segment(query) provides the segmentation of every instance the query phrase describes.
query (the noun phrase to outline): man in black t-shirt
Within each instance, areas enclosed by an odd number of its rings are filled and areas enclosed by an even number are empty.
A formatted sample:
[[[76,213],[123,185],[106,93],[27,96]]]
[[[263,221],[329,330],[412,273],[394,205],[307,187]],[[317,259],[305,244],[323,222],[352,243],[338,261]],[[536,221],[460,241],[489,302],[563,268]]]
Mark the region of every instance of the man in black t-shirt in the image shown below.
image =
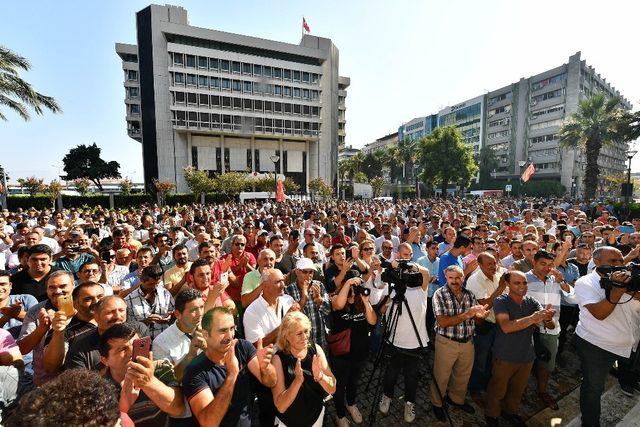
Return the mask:
[[[28,250],[28,268],[20,271],[11,276],[12,289],[11,294],[13,295],[28,294],[34,296],[40,303],[47,299],[46,285],[47,279],[54,269],[51,265],[52,257],[52,251],[47,245],[41,244],[32,246]]]
[[[276,382],[276,373],[271,361],[273,350],[273,345],[262,348],[260,339],[257,350],[248,340],[234,339],[235,329],[234,318],[230,311],[222,307],[217,307],[204,314],[202,321],[203,334],[207,342],[207,349],[194,359],[186,369],[183,379],[183,391],[194,415],[201,425],[239,426],[249,427],[251,423],[250,407],[253,397],[250,382],[252,375],[267,387],[273,387]]]

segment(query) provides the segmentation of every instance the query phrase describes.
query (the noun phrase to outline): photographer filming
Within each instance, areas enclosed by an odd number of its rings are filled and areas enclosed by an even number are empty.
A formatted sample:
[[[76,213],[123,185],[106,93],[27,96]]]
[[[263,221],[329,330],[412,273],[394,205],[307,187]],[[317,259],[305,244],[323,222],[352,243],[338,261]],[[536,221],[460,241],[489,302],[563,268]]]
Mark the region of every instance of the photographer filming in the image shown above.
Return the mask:
[[[624,368],[638,342],[640,319],[640,302],[634,289],[639,277],[632,277],[632,272],[628,270],[611,271],[606,267],[622,267],[624,262],[622,254],[618,249],[605,245],[593,251],[593,260],[597,269],[576,281],[575,292],[580,308],[579,321],[576,330],[576,346],[583,374],[583,380],[580,391],[580,405],[583,426],[600,426],[600,400],[603,393],[606,379],[613,362],[622,358]],[[619,372],[619,376],[624,376],[624,372]]]
[[[404,284],[399,280],[393,280],[389,277],[382,279],[394,284],[390,297],[395,298],[400,297],[405,299],[406,304],[402,308],[409,308],[398,312],[397,323],[388,337],[391,347],[391,359],[384,376],[383,394],[378,409],[384,414],[388,414],[396,382],[401,369],[403,370],[405,385],[404,389],[405,399],[404,420],[409,423],[415,420],[415,411],[416,393],[419,379],[418,370],[418,364],[422,350],[425,349],[429,340],[426,327],[427,299],[430,276],[427,269],[410,262],[413,256],[411,244],[404,243],[399,246],[397,258],[391,264],[393,270],[388,269],[384,272],[389,276],[399,269],[410,269],[412,273],[419,272],[422,277],[421,286],[411,287]]]

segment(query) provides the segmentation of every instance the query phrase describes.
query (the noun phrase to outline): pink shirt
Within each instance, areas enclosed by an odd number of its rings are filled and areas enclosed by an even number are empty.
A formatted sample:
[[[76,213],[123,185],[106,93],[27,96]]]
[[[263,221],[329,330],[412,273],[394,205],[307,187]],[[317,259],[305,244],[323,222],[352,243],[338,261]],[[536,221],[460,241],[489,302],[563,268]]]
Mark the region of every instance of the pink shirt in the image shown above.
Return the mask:
[[[17,348],[17,344],[15,340],[7,330],[0,328],[0,354],[8,353],[15,348]]]

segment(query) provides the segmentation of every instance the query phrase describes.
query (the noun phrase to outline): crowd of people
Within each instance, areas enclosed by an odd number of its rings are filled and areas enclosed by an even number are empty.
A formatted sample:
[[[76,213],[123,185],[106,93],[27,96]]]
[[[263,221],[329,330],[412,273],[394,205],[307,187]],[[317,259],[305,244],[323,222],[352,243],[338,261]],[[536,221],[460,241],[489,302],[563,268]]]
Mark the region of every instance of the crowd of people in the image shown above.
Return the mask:
[[[615,364],[621,389],[628,396],[640,391],[635,353],[640,337],[640,297],[633,291],[631,271],[604,272],[604,268],[640,261],[640,218],[625,223],[614,216],[610,205],[577,205],[568,200],[502,199],[428,199],[396,201],[251,202],[169,207],[145,206],[124,209],[4,210],[0,216],[0,422],[10,426],[69,425],[179,426],[198,425],[320,426],[328,421],[327,406],[334,405],[338,426],[363,423],[370,410],[359,396],[364,366],[383,349],[387,355],[376,412],[390,413],[399,376],[403,372],[403,419],[410,423],[416,419],[417,388],[426,388],[435,418],[445,422],[448,410],[475,413],[478,406],[487,425],[526,425],[518,410],[533,372],[540,402],[557,411],[559,404],[548,386],[562,352],[575,352],[581,364],[580,406],[583,426],[600,426],[600,402],[610,370]],[[407,309],[399,312],[392,334],[388,329],[390,308],[400,295]],[[400,273],[412,275],[412,284],[399,292]]]

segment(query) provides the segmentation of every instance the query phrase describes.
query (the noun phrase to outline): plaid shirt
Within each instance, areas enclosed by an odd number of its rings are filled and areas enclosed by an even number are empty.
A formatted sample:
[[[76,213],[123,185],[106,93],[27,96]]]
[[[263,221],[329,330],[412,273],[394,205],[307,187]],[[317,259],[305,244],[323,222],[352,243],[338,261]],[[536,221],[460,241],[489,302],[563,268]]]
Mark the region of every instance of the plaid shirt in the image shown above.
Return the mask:
[[[135,320],[143,323],[152,314],[158,314],[165,317],[174,311],[174,300],[170,293],[162,286],[157,286],[155,291],[156,295],[152,305],[150,305],[140,287],[125,297],[125,301],[127,305],[127,321]],[[171,325],[168,323],[153,323],[149,325],[150,336],[153,339]]]
[[[433,310],[435,316],[455,316],[464,313],[477,303],[475,296],[468,290],[464,288],[461,289],[462,295],[462,299],[458,301],[447,284],[438,289],[433,296]],[[436,319],[435,332],[448,338],[465,340],[473,337],[475,329],[474,318],[463,321],[456,325],[445,328],[441,328]]]
[[[306,316],[310,319],[312,327],[311,333],[313,337],[314,342],[324,348],[326,348],[327,342],[327,323],[326,319],[331,311],[329,297],[323,284],[319,281],[313,280],[309,286],[308,297],[306,305],[301,308]],[[295,282],[286,287],[285,293],[289,295],[298,303],[302,297],[296,282]],[[313,283],[318,284],[323,301],[319,307],[313,299],[310,288]]]

